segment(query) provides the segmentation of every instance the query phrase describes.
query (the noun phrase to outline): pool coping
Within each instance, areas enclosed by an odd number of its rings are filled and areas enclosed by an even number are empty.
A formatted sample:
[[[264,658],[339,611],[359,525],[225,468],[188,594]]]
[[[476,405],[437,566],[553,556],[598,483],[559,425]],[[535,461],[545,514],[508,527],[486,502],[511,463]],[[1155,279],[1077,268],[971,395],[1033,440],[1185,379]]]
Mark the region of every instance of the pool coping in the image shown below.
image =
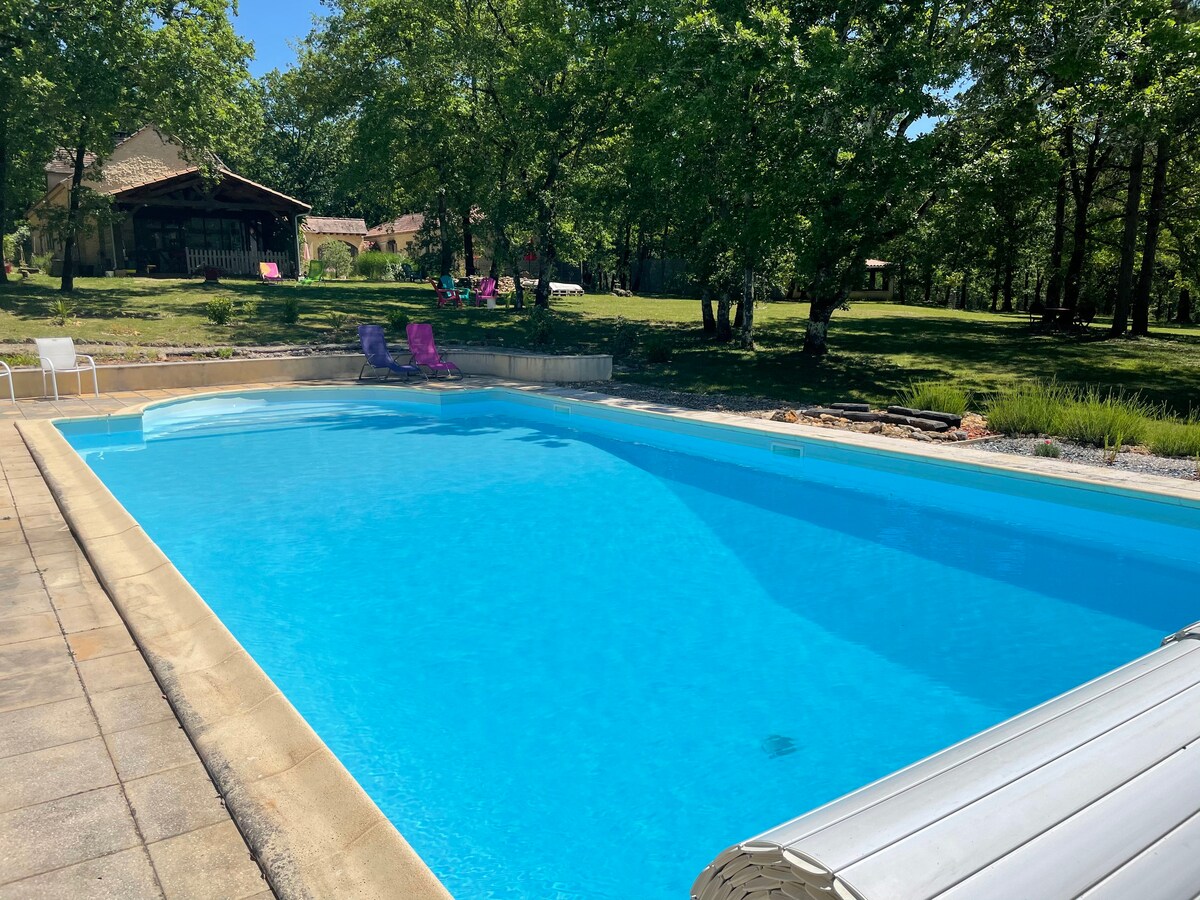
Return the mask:
[[[310,726],[58,430],[55,419],[18,421],[16,425],[78,542],[147,659],[279,897],[302,898],[398,895],[419,900],[445,900],[450,894]],[[1056,460],[1031,461],[963,448],[905,442],[881,436],[806,427],[722,413],[689,410],[575,389],[500,382],[480,385],[479,384],[387,385],[391,389],[449,394],[502,392],[584,404],[580,410],[638,412],[685,426],[716,426],[726,439],[762,440],[763,436],[790,444],[913,458],[959,469],[977,470],[1190,506],[1200,506],[1200,485],[1162,476],[1099,470]],[[228,387],[180,398],[190,400],[248,391],[338,390],[363,386],[333,384],[326,386]],[[155,400],[129,407],[118,415],[134,416],[169,401]]]

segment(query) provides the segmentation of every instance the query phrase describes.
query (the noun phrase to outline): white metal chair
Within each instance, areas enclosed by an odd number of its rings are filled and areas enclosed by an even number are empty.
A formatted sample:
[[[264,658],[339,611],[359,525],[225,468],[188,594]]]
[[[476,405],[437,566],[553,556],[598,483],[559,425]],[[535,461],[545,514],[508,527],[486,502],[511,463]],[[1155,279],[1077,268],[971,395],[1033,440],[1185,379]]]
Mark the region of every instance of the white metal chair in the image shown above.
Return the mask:
[[[12,369],[6,362],[0,360],[0,379],[7,379],[8,381],[11,402],[15,405],[16,401],[15,396],[15,392]]]
[[[82,380],[82,372],[90,370],[93,376],[94,393],[99,397],[97,372],[94,360],[91,356],[76,353],[72,339],[68,337],[61,338],[35,338],[41,366],[44,395],[46,384],[46,375],[50,375],[55,400],[60,399],[56,375],[75,373],[78,378],[80,395],[83,391]]]

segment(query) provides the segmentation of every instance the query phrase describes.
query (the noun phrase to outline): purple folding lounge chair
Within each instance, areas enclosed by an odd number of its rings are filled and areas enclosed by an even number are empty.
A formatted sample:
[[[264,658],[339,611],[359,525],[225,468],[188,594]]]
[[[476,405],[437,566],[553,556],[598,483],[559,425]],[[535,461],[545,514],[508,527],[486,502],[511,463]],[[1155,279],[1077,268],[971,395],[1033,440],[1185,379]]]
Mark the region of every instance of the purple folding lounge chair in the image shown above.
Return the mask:
[[[464,373],[453,363],[448,361],[437,349],[431,325],[427,323],[410,323],[407,327],[407,337],[412,356],[409,362],[430,371],[433,375],[444,374],[448,377],[456,374],[461,378]]]
[[[412,375],[426,377],[420,366],[409,364],[400,364],[395,361],[387,347],[383,327],[379,325],[361,325],[357,328],[366,361],[360,370],[359,380],[363,379],[365,370],[369,367],[376,371],[383,370],[382,379],[386,380],[389,375],[395,373],[403,373],[407,378]]]

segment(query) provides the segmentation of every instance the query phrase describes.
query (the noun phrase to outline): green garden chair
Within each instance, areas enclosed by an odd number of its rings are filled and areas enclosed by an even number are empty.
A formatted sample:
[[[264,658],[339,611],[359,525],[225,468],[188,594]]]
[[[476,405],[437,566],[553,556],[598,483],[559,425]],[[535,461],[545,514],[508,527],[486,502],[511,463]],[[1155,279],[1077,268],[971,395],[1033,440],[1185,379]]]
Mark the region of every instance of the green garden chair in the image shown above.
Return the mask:
[[[325,275],[325,263],[317,258],[309,262],[306,275],[298,280],[301,285],[309,285],[318,283],[322,281]]]

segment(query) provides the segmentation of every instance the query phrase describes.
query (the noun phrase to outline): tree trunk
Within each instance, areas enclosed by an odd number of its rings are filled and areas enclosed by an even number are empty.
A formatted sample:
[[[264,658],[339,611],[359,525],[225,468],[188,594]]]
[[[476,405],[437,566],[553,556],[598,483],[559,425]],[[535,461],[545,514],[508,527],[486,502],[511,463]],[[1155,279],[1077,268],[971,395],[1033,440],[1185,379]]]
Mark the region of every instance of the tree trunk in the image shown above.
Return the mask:
[[[470,210],[462,214],[462,223],[465,275],[469,278],[475,276],[476,272],[473,243],[473,236]]]
[[[1142,189],[1145,148],[1145,142],[1139,141],[1134,148],[1130,162],[1129,177],[1123,215],[1123,227],[1120,245],[1120,259],[1118,273],[1116,302],[1110,334],[1114,336],[1124,335],[1127,329],[1133,291],[1133,277]]]
[[[1193,320],[1192,309],[1192,302],[1190,291],[1186,288],[1181,288],[1180,290],[1177,310],[1175,320],[1176,324],[1188,325],[1192,324]]]
[[[1013,288],[1015,272],[1015,267],[1011,257],[1005,261],[1003,282],[1001,312],[1009,313],[1013,312]]]
[[[933,275],[932,264],[927,264],[924,268],[922,275],[923,283],[923,301],[924,305],[929,306],[931,302]]]
[[[74,163],[71,188],[69,196],[68,230],[65,236],[60,292],[71,292],[74,288],[74,260],[77,238],[80,228],[79,216],[81,187],[85,165],[84,129],[81,127]]]
[[[810,310],[802,352],[807,357],[822,357],[828,353],[827,339],[829,324],[833,311],[843,304],[847,297],[847,292],[842,282],[834,276],[831,269],[826,266],[819,266],[812,284],[812,295]]]
[[[514,280],[514,309],[519,310],[524,310],[524,290],[521,280],[521,269],[519,260],[514,259],[512,263],[512,276]]]
[[[896,286],[896,294],[897,300],[900,305],[906,305],[907,299],[907,270],[906,263],[902,260],[899,265],[898,270]]]
[[[617,280],[622,290],[629,290],[630,280],[630,255],[632,235],[632,224],[627,220],[621,228],[621,237],[618,254],[617,267]]]
[[[723,288],[718,299],[716,322],[716,340],[723,343],[731,341],[733,336],[730,321],[730,311],[731,301],[728,289]]]
[[[993,271],[990,292],[991,299],[990,304],[991,312],[996,313],[998,310],[998,305],[1000,289],[1000,265],[998,260],[997,264]]]
[[[640,291],[641,287],[644,264],[651,250],[645,240],[644,230],[638,227],[637,250],[632,266],[630,278],[630,291],[636,294]]]
[[[1057,183],[1053,239],[1050,255],[1049,270],[1050,275],[1046,293],[1046,307],[1057,307],[1061,299],[1062,287],[1062,258],[1065,239],[1065,215],[1067,195],[1067,186],[1066,173],[1062,172]]]
[[[743,326],[744,318],[744,308],[745,304],[743,295],[739,295],[738,299],[736,303],[732,326],[734,330],[740,331]]]
[[[9,153],[8,144],[8,122],[4,111],[0,108],[0,240],[8,231],[7,189]],[[6,269],[3,263],[2,252],[0,252],[0,284],[8,281]]]
[[[969,272],[964,272],[963,277],[960,283],[959,293],[959,297],[956,308],[960,310],[966,310],[969,290]]]
[[[1155,164],[1150,198],[1146,218],[1146,233],[1140,270],[1132,305],[1132,333],[1137,336],[1148,336],[1149,308],[1159,234],[1165,197],[1166,183],[1171,148],[1169,135],[1163,134],[1157,138]]]
[[[439,275],[447,276],[452,274],[453,260],[453,247],[450,240],[450,230],[449,213],[444,189],[438,191],[438,202],[437,213],[440,238],[439,259]]]
[[[701,307],[703,327],[703,332],[708,335],[712,335],[716,333],[717,329],[712,300],[711,288],[707,284],[702,288],[701,303]]]
[[[740,305],[742,309],[742,316],[740,337],[742,348],[747,349],[754,349],[753,336],[754,314],[753,279],[753,267],[747,266],[744,270],[744,279],[742,300]]]
[[[1072,163],[1071,184],[1075,204],[1072,234],[1073,240],[1064,286],[1063,307],[1072,310],[1077,309],[1082,282],[1082,271],[1086,256],[1088,233],[1088,215],[1099,171],[1098,150],[1100,143],[1100,130],[1098,124],[1089,145],[1083,172],[1079,173],[1077,166]],[[1073,142],[1074,129],[1068,126],[1068,141]]]

